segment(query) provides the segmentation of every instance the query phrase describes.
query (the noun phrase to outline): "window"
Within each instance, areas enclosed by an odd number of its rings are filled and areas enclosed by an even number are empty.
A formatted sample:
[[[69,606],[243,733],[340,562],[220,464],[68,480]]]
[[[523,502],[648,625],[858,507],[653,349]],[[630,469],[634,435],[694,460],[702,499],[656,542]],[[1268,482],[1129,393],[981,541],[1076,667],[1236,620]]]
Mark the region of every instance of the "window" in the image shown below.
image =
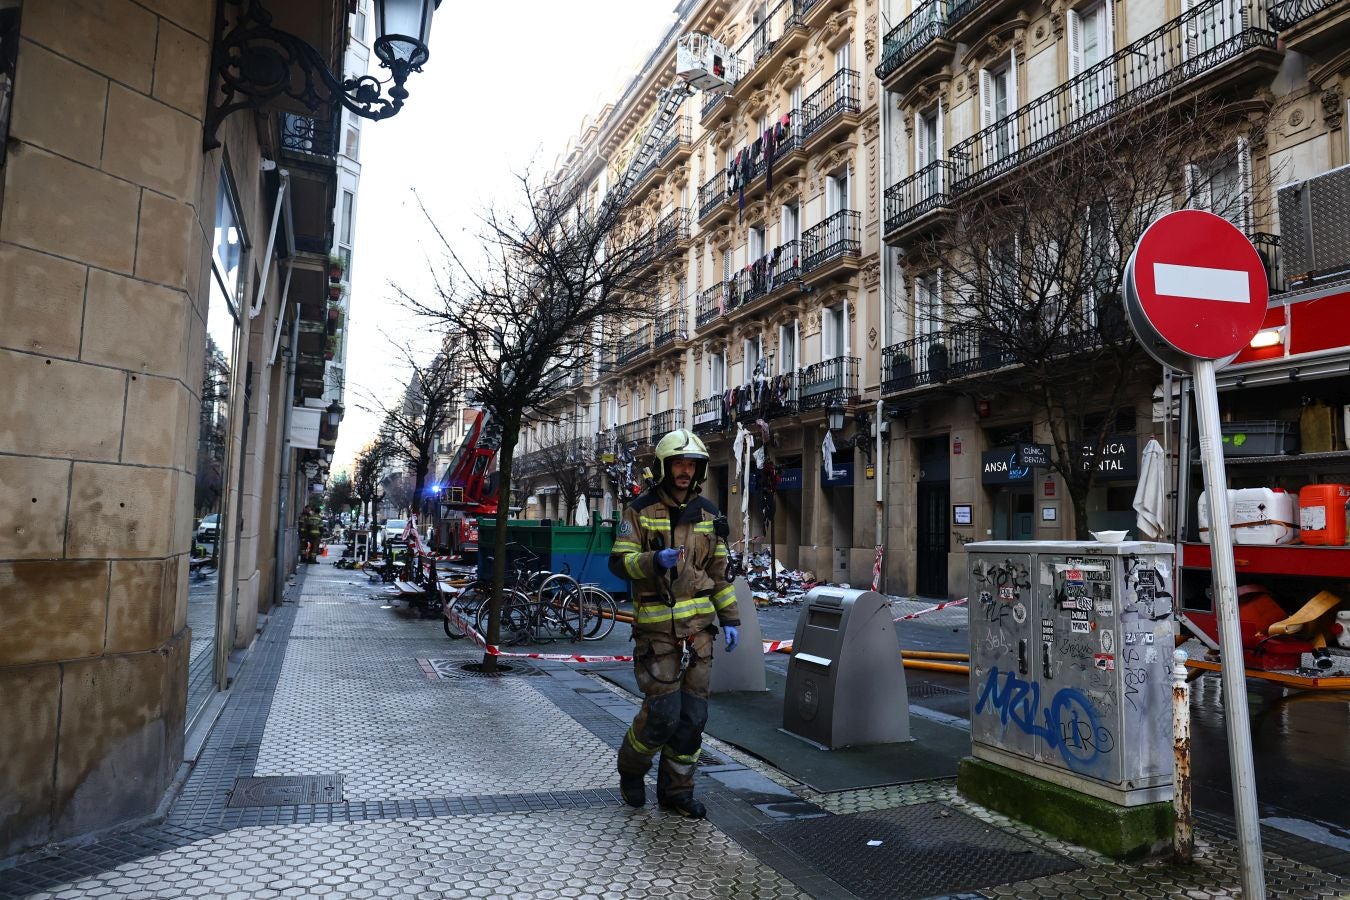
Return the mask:
[[[721,395],[726,389],[726,377],[725,357],[722,352],[709,353],[708,360],[708,376],[710,395],[714,396]]]
[[[733,267],[732,260],[732,253],[730,249],[723,250],[722,261],[722,278],[723,282],[731,280]]]
[[[353,241],[354,192],[344,190],[342,198],[339,239],[342,244],[351,245]]]
[[[1247,234],[1252,230],[1251,196],[1252,192],[1250,151],[1246,139],[1240,139],[1234,149],[1217,157],[1204,166],[1192,165],[1187,167],[1187,188],[1190,199],[1189,206],[1209,211],[1226,219]]]
[[[1103,0],[1081,10],[1067,11],[1069,68],[1071,77],[1083,74],[1113,54],[1114,26],[1114,0]],[[1110,70],[1106,69],[1077,84],[1074,90],[1075,115],[1079,115],[1096,109],[1113,99],[1114,87]]]
[[[825,361],[845,356],[848,350],[847,337],[847,312],[846,303],[835,307],[824,310],[822,316],[822,351],[821,360]]]
[[[619,411],[617,397],[612,396],[607,399],[606,417],[607,427],[613,427],[618,424],[618,417]]]
[[[1008,62],[999,67],[980,69],[981,128],[985,131],[984,140],[985,166],[1000,161],[1016,150],[1015,120],[1006,118],[1017,109],[1015,78],[1015,50]]]
[[[358,129],[354,127],[350,127],[346,130],[345,147],[345,155],[354,160],[359,159],[359,141],[360,133]]]
[[[747,260],[747,264],[755,261],[761,258],[765,253],[765,237],[763,228],[753,226],[748,229]]]
[[[914,284],[914,308],[916,336],[926,336],[931,337],[940,333],[943,329],[943,309],[939,274],[930,273],[916,277]]]
[[[778,347],[778,370],[780,374],[790,373],[797,368],[798,350],[798,324],[795,319],[792,323],[779,325]]]
[[[223,168],[218,185],[218,195],[215,216],[212,259],[213,283],[219,297],[225,301],[231,315],[237,318],[241,297],[241,275],[246,246],[232,187]]]
[[[845,73],[839,76],[834,100],[838,109],[842,109],[845,101],[852,99],[854,87],[850,70],[851,52],[851,44],[847,42],[835,49],[835,73]]]
[[[746,338],[743,343],[744,354],[743,373],[743,383],[749,384],[754,378],[763,358],[763,340],[761,335],[754,338]]]
[[[358,10],[355,18],[353,30],[353,36],[359,41],[364,42],[366,34],[366,13],[362,10]]]
[[[915,173],[921,172],[934,162],[940,160],[942,155],[941,108],[937,107],[926,114],[915,114]],[[921,189],[925,198],[937,194],[941,189],[938,171],[936,167],[922,180]]]
[[[1197,14],[1186,19],[1184,51],[1188,58],[1207,52],[1224,43],[1237,32],[1242,25],[1241,18],[1247,14],[1245,10],[1239,11],[1235,0],[1222,0],[1218,3],[1199,0],[1183,0],[1183,13],[1198,6],[1203,7]]]
[[[793,116],[794,120],[791,124],[794,130],[802,125],[800,118],[802,102],[802,84],[798,82],[790,87],[789,96],[789,113]]]
[[[800,238],[800,223],[799,206],[795,203],[783,205],[780,220],[780,245],[785,245]]]
[[[826,212],[827,216],[849,208],[850,186],[851,180],[849,170],[845,167],[827,176],[826,181]]]

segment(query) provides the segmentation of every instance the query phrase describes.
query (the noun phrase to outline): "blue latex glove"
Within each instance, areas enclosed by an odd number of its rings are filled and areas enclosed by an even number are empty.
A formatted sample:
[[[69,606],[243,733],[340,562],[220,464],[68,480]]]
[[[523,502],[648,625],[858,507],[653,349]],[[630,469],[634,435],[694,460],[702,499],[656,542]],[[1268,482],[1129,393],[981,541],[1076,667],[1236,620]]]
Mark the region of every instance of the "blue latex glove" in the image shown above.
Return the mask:
[[[678,548],[667,548],[656,551],[655,558],[658,565],[664,569],[669,569],[673,567],[677,564],[679,558],[680,552]]]
[[[739,640],[739,635],[738,626],[728,625],[722,627],[725,635],[726,649],[729,652],[733,651],[738,646]]]

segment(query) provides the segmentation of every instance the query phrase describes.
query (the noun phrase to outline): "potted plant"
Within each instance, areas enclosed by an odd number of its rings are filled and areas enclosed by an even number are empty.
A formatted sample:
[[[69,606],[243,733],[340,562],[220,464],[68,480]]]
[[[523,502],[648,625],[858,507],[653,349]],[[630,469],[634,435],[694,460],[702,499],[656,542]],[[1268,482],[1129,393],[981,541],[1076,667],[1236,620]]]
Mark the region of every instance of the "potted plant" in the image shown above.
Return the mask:
[[[336,305],[330,304],[327,310],[326,325],[326,334],[333,335],[341,328],[342,318],[342,312],[340,307]]]
[[[330,281],[328,288],[328,294],[330,301],[340,301],[344,293],[343,287],[339,281]]]
[[[342,257],[335,254],[329,256],[328,263],[328,274],[330,282],[336,283],[341,281],[343,275],[345,270],[345,263]]]
[[[325,360],[329,362],[333,360],[337,351],[339,340],[337,334],[333,334],[327,337],[325,348]]]

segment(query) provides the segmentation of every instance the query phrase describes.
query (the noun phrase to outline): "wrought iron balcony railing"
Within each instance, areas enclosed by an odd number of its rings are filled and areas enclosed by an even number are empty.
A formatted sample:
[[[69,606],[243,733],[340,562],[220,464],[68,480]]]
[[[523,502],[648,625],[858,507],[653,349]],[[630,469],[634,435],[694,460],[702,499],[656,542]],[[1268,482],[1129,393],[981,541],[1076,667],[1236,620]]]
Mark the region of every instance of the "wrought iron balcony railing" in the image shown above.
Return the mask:
[[[733,393],[735,414],[741,419],[775,419],[798,414],[800,407],[799,387],[800,371],[791,371],[754,380],[737,388]]]
[[[770,256],[770,290],[772,291],[799,281],[801,277],[801,240],[791,240],[777,247]]]
[[[846,403],[849,399],[858,395],[858,379],[860,359],[855,357],[837,357],[803,368],[800,374],[800,406],[802,410],[837,407]]]
[[[801,240],[804,253],[801,272],[806,273],[839,256],[859,256],[861,245],[860,212],[852,210],[840,210],[806,231]]]
[[[887,189],[885,193],[885,232],[890,233],[933,210],[946,206],[951,200],[951,186],[955,171],[955,164],[949,160],[937,160],[925,166],[913,174]]]
[[[696,434],[708,434],[724,431],[726,424],[723,407],[724,403],[723,395],[719,393],[711,397],[695,400],[693,411],[692,428]]]
[[[849,112],[857,113],[860,109],[859,96],[862,81],[859,73],[853,70],[840,69],[804,101],[804,137],[808,139],[836,116]]]
[[[686,116],[679,116],[672,122],[666,133],[664,142],[656,158],[658,164],[668,158],[681,146],[690,146],[692,142],[692,128],[690,119]]]
[[[338,145],[338,131],[334,119],[324,120],[284,112],[281,121],[281,146],[283,150],[329,159],[336,157]]]
[[[882,58],[875,71],[877,77],[884,80],[907,61],[942,34],[946,27],[952,4],[951,0],[926,0],[884,37]]]
[[[730,295],[729,310],[751,303],[767,294],[772,288],[770,264],[771,258],[767,253],[732,276],[734,285]]]
[[[701,110],[701,117],[705,119],[714,112],[726,97],[726,92],[721,93],[710,93],[706,94]]]
[[[617,365],[622,366],[638,358],[652,349],[652,330],[650,325],[643,325],[633,332],[625,335],[620,338],[617,345],[616,361]]]
[[[700,221],[723,205],[727,197],[726,185],[727,183],[725,169],[718,171],[700,187],[698,193],[699,215]]]
[[[1270,8],[1269,17],[1270,25],[1277,30],[1283,31],[1316,14],[1337,4],[1341,0],[1282,0],[1282,2],[1273,2]]]
[[[688,239],[690,235],[688,210],[681,207],[673,210],[665,216],[658,222],[653,231],[653,251],[659,253],[680,241]]]
[[[637,420],[617,426],[614,430],[617,442],[621,444],[645,444],[650,443],[651,427],[651,417],[647,416]]]
[[[1265,26],[1267,0],[1206,0],[1061,85],[984,128],[951,149],[950,154],[958,167],[953,193],[963,192],[1072,140],[1123,111],[1153,99],[1258,47],[1275,48],[1277,34]]]
[[[801,24],[798,0],[781,0],[768,14],[762,22],[754,28],[734,53],[740,61],[740,70],[748,75],[752,69],[773,51],[778,42],[788,30]]]
[[[696,301],[696,328],[703,328],[725,314],[727,309],[729,288],[727,282],[719,282],[701,292]]]
[[[675,341],[682,341],[688,339],[685,311],[682,307],[668,310],[659,314],[655,320],[653,347],[657,348]]]
[[[673,409],[653,414],[650,418],[650,434],[652,442],[659,442],[660,439],[671,431],[685,427],[685,411],[681,409]]]
[[[1266,269],[1269,293],[1273,294],[1284,293],[1287,289],[1280,261],[1280,235],[1265,233],[1255,233],[1249,236],[1260,256]]]

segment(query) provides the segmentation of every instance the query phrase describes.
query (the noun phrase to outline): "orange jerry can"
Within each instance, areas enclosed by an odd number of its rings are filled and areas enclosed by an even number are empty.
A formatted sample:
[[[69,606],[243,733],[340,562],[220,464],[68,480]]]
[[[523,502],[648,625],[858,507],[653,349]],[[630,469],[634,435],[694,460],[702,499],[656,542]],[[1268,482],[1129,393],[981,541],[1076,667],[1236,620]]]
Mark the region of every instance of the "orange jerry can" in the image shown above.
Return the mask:
[[[1300,539],[1302,543],[1312,545],[1345,545],[1347,541],[1347,526],[1350,519],[1350,486],[1343,484],[1327,483],[1303,486],[1299,492]]]

